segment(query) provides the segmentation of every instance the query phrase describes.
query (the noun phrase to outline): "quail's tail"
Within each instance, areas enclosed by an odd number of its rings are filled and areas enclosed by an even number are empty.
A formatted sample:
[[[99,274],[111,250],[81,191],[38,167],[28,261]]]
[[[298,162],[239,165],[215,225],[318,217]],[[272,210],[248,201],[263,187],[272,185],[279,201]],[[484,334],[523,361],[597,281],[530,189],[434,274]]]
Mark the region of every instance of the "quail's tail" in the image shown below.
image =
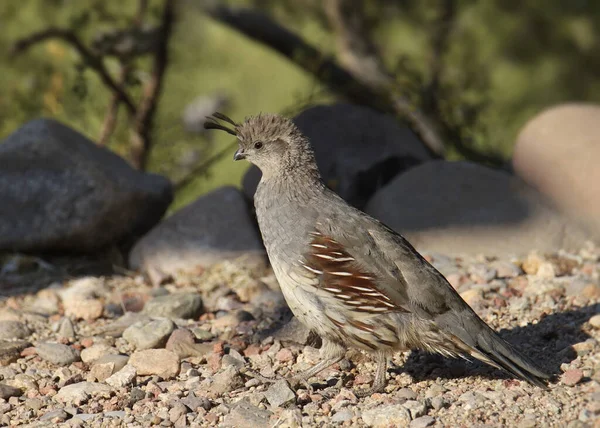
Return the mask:
[[[453,332],[454,341],[464,352],[481,361],[505,371],[514,376],[541,388],[548,389],[547,382],[554,376],[545,372],[541,369],[529,358],[520,353],[509,343],[503,339],[493,330],[474,314],[468,317],[468,321],[463,319],[463,328]]]

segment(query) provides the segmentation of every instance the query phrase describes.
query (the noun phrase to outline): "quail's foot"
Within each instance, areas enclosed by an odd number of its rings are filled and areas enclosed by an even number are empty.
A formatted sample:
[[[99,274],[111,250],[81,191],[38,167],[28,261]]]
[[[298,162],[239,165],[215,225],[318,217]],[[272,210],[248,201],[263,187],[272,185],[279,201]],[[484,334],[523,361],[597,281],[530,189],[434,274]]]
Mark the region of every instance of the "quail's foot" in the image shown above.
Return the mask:
[[[372,386],[370,388],[366,389],[357,390],[354,392],[356,396],[360,398],[369,396],[375,393],[383,392],[386,385],[385,377],[387,368],[387,355],[383,352],[378,352],[376,355],[376,362],[377,366],[376,368],[375,379]]]
[[[302,386],[306,387],[307,390],[312,391],[312,387],[310,385],[307,380],[300,377],[298,375],[286,377],[279,376],[275,377],[267,377],[260,374],[254,371],[248,369],[242,368],[241,373],[247,376],[258,380],[263,383],[268,384],[276,383],[281,380],[284,380],[289,383],[290,387],[295,390]]]

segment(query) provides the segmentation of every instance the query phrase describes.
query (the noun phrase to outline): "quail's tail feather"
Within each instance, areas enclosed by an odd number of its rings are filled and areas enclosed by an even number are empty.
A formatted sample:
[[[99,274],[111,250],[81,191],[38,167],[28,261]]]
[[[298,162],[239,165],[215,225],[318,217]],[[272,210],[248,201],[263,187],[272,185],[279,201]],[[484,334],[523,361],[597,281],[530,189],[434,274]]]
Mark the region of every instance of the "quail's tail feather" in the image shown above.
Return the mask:
[[[512,347],[508,342],[503,339],[480,319],[471,320],[478,324],[476,329],[477,333],[475,337],[471,334],[469,340],[459,340],[462,344],[462,349],[474,358],[505,371],[514,376],[541,388],[548,389],[547,382],[553,377],[535,365],[535,363]]]
[[[533,385],[546,389],[548,388],[547,381],[553,377],[540,369],[532,362],[513,348],[496,334],[493,333],[476,348],[472,350],[471,355],[485,362],[498,368],[502,369],[516,377],[526,381]]]

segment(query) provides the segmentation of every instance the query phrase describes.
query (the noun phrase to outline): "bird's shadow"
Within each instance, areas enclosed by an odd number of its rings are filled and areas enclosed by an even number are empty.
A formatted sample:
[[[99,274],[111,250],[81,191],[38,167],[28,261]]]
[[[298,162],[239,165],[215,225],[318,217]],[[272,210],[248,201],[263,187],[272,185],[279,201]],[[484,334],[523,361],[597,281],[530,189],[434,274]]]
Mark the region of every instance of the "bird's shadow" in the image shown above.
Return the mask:
[[[593,304],[568,311],[555,313],[546,316],[537,323],[499,331],[499,335],[513,345],[519,351],[530,358],[548,373],[556,375],[560,373],[560,364],[572,362],[578,356],[572,346],[577,343],[582,342],[591,337],[582,330],[583,324],[600,311],[600,304]],[[429,380],[438,378],[451,379],[476,376],[492,379],[504,378],[510,380],[510,375],[478,361],[467,361],[460,359],[445,358],[441,356],[419,351],[412,351],[403,365],[392,367],[389,371],[399,373],[407,373],[412,376],[415,381]]]

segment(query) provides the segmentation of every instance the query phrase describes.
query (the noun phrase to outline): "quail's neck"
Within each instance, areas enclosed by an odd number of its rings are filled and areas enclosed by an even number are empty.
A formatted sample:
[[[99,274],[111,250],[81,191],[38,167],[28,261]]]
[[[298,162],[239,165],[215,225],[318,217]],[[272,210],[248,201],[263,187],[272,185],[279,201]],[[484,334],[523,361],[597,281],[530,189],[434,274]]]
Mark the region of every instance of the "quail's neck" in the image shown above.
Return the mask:
[[[259,190],[273,194],[279,194],[287,198],[305,200],[322,193],[325,187],[317,168],[316,167],[286,169],[277,173],[267,174],[263,173],[259,186]]]

